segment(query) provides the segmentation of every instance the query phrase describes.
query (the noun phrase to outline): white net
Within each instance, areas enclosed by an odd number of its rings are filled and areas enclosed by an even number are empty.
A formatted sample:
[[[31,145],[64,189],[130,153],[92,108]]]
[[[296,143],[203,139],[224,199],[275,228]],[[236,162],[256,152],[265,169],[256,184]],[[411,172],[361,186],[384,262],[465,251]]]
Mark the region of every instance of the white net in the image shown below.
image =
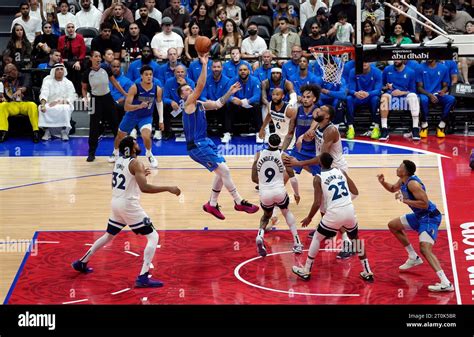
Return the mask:
[[[350,52],[342,53],[338,53],[337,55],[333,55],[331,50],[323,48],[324,46],[319,47],[321,48],[311,48],[310,50],[314,57],[323,75],[323,81],[335,84],[341,84],[342,76],[344,69],[344,65],[349,59]]]

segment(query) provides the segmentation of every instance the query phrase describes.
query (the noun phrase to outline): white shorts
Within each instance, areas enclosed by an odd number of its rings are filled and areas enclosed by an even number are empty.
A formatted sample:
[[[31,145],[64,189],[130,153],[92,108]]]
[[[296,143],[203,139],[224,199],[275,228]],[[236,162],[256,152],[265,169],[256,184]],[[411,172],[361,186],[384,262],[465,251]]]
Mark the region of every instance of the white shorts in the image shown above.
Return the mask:
[[[261,186],[259,192],[260,197],[260,201],[261,205],[264,210],[272,210],[276,206],[282,209],[288,208],[289,202],[289,197],[285,188],[279,188],[263,190],[262,191]]]
[[[326,210],[326,212],[322,218],[320,223],[318,227],[318,232],[322,234],[327,237],[332,237],[336,235],[339,230],[343,227],[349,232],[357,228],[357,220],[354,209],[353,205],[349,205],[347,206]]]
[[[141,206],[138,200],[131,200],[119,198],[113,198],[111,204],[111,213],[109,218],[107,231],[111,234],[114,235],[120,232],[127,225],[137,234],[149,234],[152,230],[152,226],[147,214]]]

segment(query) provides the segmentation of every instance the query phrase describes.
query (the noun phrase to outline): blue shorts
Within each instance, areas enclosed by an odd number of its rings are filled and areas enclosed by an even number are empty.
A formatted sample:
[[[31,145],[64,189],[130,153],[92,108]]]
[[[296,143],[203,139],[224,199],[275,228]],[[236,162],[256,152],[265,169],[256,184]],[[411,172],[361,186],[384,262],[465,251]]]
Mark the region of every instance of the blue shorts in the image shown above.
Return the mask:
[[[195,161],[205,167],[211,172],[217,168],[219,163],[225,162],[225,158],[217,153],[217,148],[213,141],[208,138],[203,139],[205,140],[195,141],[193,146],[188,144],[188,152],[190,157]]]
[[[414,213],[410,213],[405,215],[408,223],[411,228],[419,233],[426,232],[435,242],[438,234],[438,228],[441,223],[442,215],[437,211],[435,216],[428,214],[422,216],[418,216]]]
[[[295,158],[299,161],[302,161],[312,159],[317,156],[314,154],[297,152],[299,151],[295,148],[293,148],[290,153],[291,156]],[[313,176],[320,174],[321,170],[321,169],[320,165],[310,165],[309,167]],[[303,168],[304,167],[298,166],[294,166],[296,167],[292,167],[295,172],[295,173],[300,174]]]
[[[146,125],[150,125],[151,128],[153,117],[151,116],[146,116],[144,117],[140,116],[136,116],[136,114],[132,112],[126,112],[119,126],[119,130],[129,134],[138,124],[139,131],[140,130]]]

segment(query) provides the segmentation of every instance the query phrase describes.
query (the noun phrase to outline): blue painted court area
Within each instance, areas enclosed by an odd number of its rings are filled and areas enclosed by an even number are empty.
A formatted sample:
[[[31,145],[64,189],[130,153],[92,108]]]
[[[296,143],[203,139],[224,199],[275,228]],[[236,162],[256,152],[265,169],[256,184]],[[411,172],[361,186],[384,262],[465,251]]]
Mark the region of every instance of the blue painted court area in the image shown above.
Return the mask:
[[[88,137],[72,137],[67,143],[57,139],[50,141],[37,143],[33,143],[30,138],[17,138],[9,139],[0,145],[0,157],[20,157],[43,156],[87,156],[88,152]],[[360,143],[356,141],[347,141],[343,140],[344,154],[410,154],[419,153],[419,151],[388,146],[380,143]],[[233,137],[231,143],[227,144],[221,144],[220,139],[216,137],[212,140],[217,144],[219,153],[225,156],[246,155],[253,155],[264,146],[261,144],[255,144],[255,137]],[[156,155],[187,155],[186,146],[185,142],[178,142],[174,140],[166,141],[153,141],[153,153]],[[113,138],[109,137],[104,137],[100,141],[96,156],[107,156],[111,154],[113,149]],[[139,137],[138,141],[144,151],[143,141]]]

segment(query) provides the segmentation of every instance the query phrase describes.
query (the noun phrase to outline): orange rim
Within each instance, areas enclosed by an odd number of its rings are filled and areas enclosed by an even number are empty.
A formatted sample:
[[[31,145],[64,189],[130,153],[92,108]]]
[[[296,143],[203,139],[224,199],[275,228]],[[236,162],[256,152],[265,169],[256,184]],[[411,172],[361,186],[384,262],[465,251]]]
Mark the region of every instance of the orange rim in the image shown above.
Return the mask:
[[[313,53],[317,54],[338,55],[347,54],[347,53],[351,55],[351,59],[354,59],[355,55],[355,48],[351,46],[331,45],[323,45],[319,46],[309,47],[308,50]]]

